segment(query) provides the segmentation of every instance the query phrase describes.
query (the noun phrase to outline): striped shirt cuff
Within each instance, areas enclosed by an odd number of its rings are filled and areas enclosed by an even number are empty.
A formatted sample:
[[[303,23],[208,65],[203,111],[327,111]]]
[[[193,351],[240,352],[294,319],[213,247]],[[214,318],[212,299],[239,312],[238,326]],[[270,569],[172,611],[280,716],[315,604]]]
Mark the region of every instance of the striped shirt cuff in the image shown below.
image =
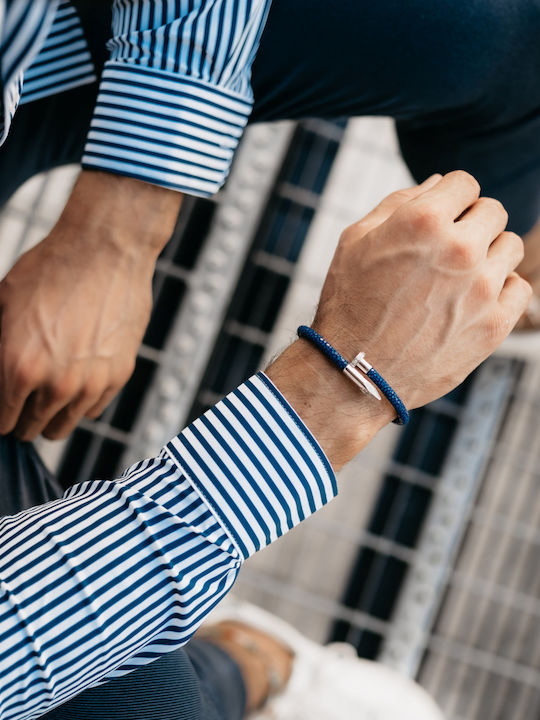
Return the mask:
[[[258,373],[226,397],[189,426],[166,446],[171,457],[180,467],[238,549],[241,556],[246,559],[302,521],[337,495],[336,479],[328,459],[308,429],[278,390],[263,373]]]
[[[198,196],[210,196],[219,190],[228,175],[233,156],[252,108],[251,100],[202,81],[120,61],[109,61],[105,66],[100,85],[100,89],[82,161],[83,168],[109,171]]]

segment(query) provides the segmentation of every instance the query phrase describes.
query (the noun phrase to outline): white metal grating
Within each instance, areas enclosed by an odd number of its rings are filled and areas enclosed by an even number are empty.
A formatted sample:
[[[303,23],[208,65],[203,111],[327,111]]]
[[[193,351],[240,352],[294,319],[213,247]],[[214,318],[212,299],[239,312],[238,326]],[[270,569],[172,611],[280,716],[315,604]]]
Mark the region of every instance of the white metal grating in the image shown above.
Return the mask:
[[[540,462],[540,435],[538,421],[538,400],[540,396],[540,367],[528,365],[524,368],[504,419],[497,442],[491,453],[478,498],[469,519],[460,552],[450,572],[442,605],[431,635],[419,675],[421,682],[438,699],[450,720],[477,718],[536,720],[540,714],[540,518],[539,472]]]

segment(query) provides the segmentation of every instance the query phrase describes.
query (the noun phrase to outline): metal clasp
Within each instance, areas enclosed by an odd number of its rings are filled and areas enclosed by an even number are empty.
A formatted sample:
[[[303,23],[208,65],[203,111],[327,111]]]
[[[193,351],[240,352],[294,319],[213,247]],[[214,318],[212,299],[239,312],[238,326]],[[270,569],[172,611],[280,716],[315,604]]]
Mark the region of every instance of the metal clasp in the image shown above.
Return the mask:
[[[365,359],[365,353],[361,352],[344,368],[343,372],[366,394],[369,394],[378,400],[383,399],[375,385],[364,375],[373,368]]]

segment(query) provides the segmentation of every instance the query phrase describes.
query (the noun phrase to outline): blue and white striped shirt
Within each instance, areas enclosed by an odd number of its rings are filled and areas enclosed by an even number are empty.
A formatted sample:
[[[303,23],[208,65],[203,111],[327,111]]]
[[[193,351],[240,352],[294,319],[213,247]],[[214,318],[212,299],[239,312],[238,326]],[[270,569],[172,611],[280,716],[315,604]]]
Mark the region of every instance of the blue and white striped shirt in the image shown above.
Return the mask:
[[[335,476],[322,450],[298,416],[264,374],[259,373],[235,390],[166,445],[157,457],[137,463],[115,481],[91,481],[69,488],[63,499],[0,520],[0,719],[7,720],[37,717],[84,689],[140,667],[186,643],[208,613],[233,584],[243,561],[309,516],[337,494]]]
[[[216,192],[227,177],[234,153],[252,109],[253,97],[250,82],[251,68],[272,0],[114,0],[112,8],[112,36],[108,44],[110,58],[103,69],[96,106],[82,162],[83,167],[109,171],[195,195],[208,196]],[[96,72],[77,12],[68,0],[0,0],[0,53],[3,90],[3,123],[1,141],[5,140],[17,105],[96,81]]]

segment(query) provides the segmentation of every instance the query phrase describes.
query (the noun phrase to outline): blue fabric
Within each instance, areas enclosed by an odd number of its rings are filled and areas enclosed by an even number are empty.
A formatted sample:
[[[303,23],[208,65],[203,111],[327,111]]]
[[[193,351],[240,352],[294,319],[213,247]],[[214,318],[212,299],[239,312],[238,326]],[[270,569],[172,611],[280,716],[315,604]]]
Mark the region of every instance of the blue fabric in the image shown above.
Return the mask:
[[[88,690],[43,716],[49,720],[241,720],[245,705],[245,689],[239,669],[235,662],[219,648],[195,638],[186,646],[157,660],[153,663],[113,682]],[[11,436],[0,437],[0,516],[12,515],[25,509],[53,501],[61,497],[62,490],[51,473],[44,467],[31,443],[23,443]]]
[[[83,167],[107,170],[197,195],[208,196],[215,194],[227,177],[234,153],[252,108],[253,97],[250,84],[251,68],[271,0],[192,0],[188,3],[172,3],[161,0],[125,0],[112,6],[112,37],[108,44],[111,55],[104,68],[97,102],[82,160]]]
[[[521,234],[532,228],[540,214],[540,0],[380,0],[376,2],[305,0],[274,0],[254,65],[252,83],[255,99],[252,121],[285,118],[384,115],[396,117],[402,153],[413,175],[420,182],[436,171],[443,173],[459,168],[469,171],[479,179],[484,195],[500,198],[510,212],[509,228]]]
[[[478,177],[485,195],[499,198],[510,212],[509,228],[521,234],[532,228],[540,214],[540,4],[540,0],[476,0],[472,2],[445,0],[439,2],[388,0],[368,4],[352,0],[331,3],[320,0],[274,0],[253,67],[252,84],[255,101],[251,122],[284,118],[390,115],[396,118],[402,153],[414,177],[420,182],[433,173],[462,168]],[[18,185],[37,171],[81,159],[98,89],[97,83],[18,108],[7,142],[0,155],[0,171],[5,181],[0,188],[0,202],[4,202]],[[103,67],[105,39],[110,35],[110,3],[97,4],[89,0],[74,0],[98,71]]]
[[[209,643],[194,638],[185,648],[185,652],[199,680],[199,691],[201,698],[201,720],[234,720],[238,720],[244,716],[246,697],[245,687],[238,667],[223,650]],[[132,720],[137,720],[136,715]]]
[[[84,167],[114,172],[196,195],[208,196],[217,192],[227,177],[235,150],[251,112],[253,97],[250,83],[251,69],[271,0],[191,0],[189,4],[172,3],[161,0],[125,0],[113,3],[107,46],[110,55],[105,64],[82,163]],[[97,74],[77,11],[69,0],[52,0],[38,3],[31,0],[0,0],[0,75],[3,81],[3,142],[19,102],[30,102],[94,82]],[[98,12],[109,15],[107,4],[100,3]]]
[[[240,720],[244,717],[245,701],[245,690],[238,666],[220,649],[209,643],[194,639],[184,648],[164,656],[145,668],[100,687],[87,690],[64,704],[42,716],[46,720]]]

